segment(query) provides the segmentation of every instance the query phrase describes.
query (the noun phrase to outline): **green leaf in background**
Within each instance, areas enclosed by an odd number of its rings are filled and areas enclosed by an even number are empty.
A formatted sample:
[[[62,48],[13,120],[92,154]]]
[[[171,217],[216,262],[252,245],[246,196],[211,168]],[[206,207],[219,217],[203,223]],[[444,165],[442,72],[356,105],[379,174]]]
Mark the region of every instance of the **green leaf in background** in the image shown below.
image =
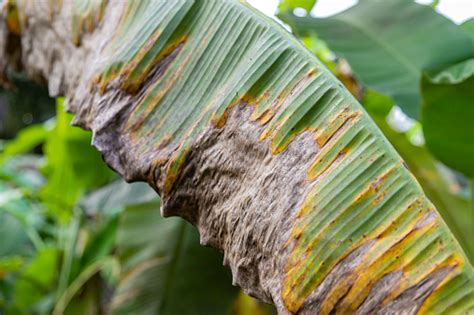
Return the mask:
[[[99,260],[103,259],[111,253],[115,243],[118,225],[118,216],[116,216],[103,224],[88,244],[84,251],[84,254],[81,259],[81,266],[85,267]]]
[[[237,297],[238,289],[231,286],[230,272],[222,266],[222,255],[211,249],[200,246],[197,230],[180,218],[163,219],[159,213],[160,204],[158,196],[147,184],[141,183],[128,184],[120,179],[87,196],[80,204],[90,216],[119,216],[116,245],[121,266],[119,282],[112,301],[112,314],[119,314],[228,314]]]
[[[20,256],[8,256],[10,257],[0,258],[0,279],[2,279],[6,272],[14,272],[20,270],[24,262],[22,257]]]
[[[44,170],[48,178],[48,182],[43,191],[42,195],[51,212],[63,220],[69,218],[71,214],[71,210],[74,205],[85,192],[88,189],[99,187],[109,181],[114,173],[105,165],[99,153],[91,145],[91,133],[71,126],[72,115],[64,112],[62,102],[59,100],[57,108],[57,120],[55,128],[49,134],[44,149],[47,160],[47,164]]]
[[[42,157],[33,155],[25,155],[23,154],[0,162],[0,181],[5,181],[10,185],[14,185],[15,187],[20,188],[24,191],[29,191],[36,192],[44,183],[45,179],[40,173],[39,169],[43,161]]]
[[[57,302],[53,311],[52,315],[75,314],[79,315],[82,314],[97,314],[100,312],[95,308],[98,308],[96,301],[93,301],[99,296],[98,292],[94,292],[92,296],[86,294],[87,298],[80,298],[73,301],[74,296],[90,281],[92,277],[102,270],[106,268],[110,263],[114,261],[114,258],[110,257],[106,257],[96,261],[85,268],[66,289]]]
[[[45,141],[47,137],[49,132],[47,124],[35,124],[37,125],[32,125],[20,130],[15,139],[6,143],[4,150],[0,155],[0,158],[8,158],[18,154],[25,153],[33,149],[37,146],[41,144]]]
[[[459,27],[427,6],[417,4],[410,0],[393,1],[365,0],[344,12],[327,18],[298,17],[288,13],[281,15],[281,18],[293,28],[294,32],[300,36],[307,36],[314,33],[327,42],[330,47],[335,53],[348,60],[354,73],[361,81],[365,85],[394,98],[395,102],[407,115],[418,119],[420,100],[419,84],[423,70],[430,69],[440,69],[463,60],[474,55],[474,41]]]
[[[297,8],[302,8],[306,10],[308,12],[310,12],[314,6],[317,0],[281,0],[279,4],[279,11],[283,12],[290,11],[291,11]]]
[[[0,210],[0,237],[1,241],[0,254],[0,258],[4,258],[11,255],[15,255],[20,253],[24,253],[32,245],[29,241],[27,233],[24,230],[22,225],[10,214]],[[0,273],[4,272],[5,270],[0,269]]]
[[[37,252],[36,256],[33,259],[25,268],[21,273],[16,283],[14,295],[15,297],[15,305],[21,309],[27,309],[33,307],[33,305],[41,300],[53,284],[56,277],[58,258],[58,252],[56,248],[50,247],[45,247]]]
[[[117,180],[89,194],[81,203],[81,205],[89,216],[96,216],[100,214],[105,214],[105,216],[114,215],[128,206],[150,202],[158,199],[156,192],[149,187],[147,183],[138,183],[128,184],[121,180]]]
[[[468,20],[461,25],[461,27],[474,41],[474,18]]]
[[[422,83],[422,91],[424,103],[422,110],[423,128],[427,146],[436,156],[440,160],[447,165],[464,173],[470,178],[474,178],[474,58],[453,66],[432,77],[424,76]]]
[[[214,314],[227,314],[230,310],[238,292],[237,288],[232,287],[230,272],[222,267],[222,256],[213,249],[201,247],[199,243],[199,238],[195,229],[180,218],[164,219],[160,216],[157,205],[152,203],[127,209],[124,214],[119,233],[118,245],[123,264],[123,272],[112,303],[113,314],[179,314],[183,315]]]
[[[41,181],[38,177],[37,162],[34,158],[22,157],[0,165],[0,258],[13,255],[31,255],[34,249],[42,246],[42,242],[38,234],[37,230],[42,223],[42,207],[36,202],[27,198],[27,195],[39,189],[38,186]]]
[[[119,314],[216,314],[228,314],[237,296],[238,289],[232,286],[230,272],[222,266],[222,255],[213,249],[200,246],[197,230],[180,218],[162,219],[159,210],[159,199],[154,191],[145,184],[127,184],[122,181],[117,181],[92,194],[82,204],[89,213],[95,213],[99,210],[107,213],[119,211],[121,207],[126,207],[121,214],[117,232],[117,241],[118,253],[122,268],[119,282],[112,301],[112,314]]]

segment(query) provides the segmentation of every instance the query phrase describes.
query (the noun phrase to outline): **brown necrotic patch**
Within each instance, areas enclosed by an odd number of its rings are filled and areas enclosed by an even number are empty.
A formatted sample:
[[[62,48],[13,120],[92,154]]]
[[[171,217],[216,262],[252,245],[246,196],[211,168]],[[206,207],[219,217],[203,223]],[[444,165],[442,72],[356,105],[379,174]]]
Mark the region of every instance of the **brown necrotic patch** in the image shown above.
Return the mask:
[[[288,237],[295,211],[298,207],[308,186],[304,174],[317,150],[310,135],[303,135],[291,143],[285,151],[276,156],[272,154],[269,141],[259,141],[263,127],[249,120],[252,108],[242,102],[229,109],[225,125],[221,128],[210,125],[189,144],[189,148],[172,187],[168,193],[162,196],[162,213],[167,216],[174,215],[182,216],[197,226],[201,232],[201,243],[225,250],[224,262],[231,267],[235,284],[242,286],[246,292],[275,303],[280,310],[284,309],[279,292],[285,258],[285,250],[282,245]]]

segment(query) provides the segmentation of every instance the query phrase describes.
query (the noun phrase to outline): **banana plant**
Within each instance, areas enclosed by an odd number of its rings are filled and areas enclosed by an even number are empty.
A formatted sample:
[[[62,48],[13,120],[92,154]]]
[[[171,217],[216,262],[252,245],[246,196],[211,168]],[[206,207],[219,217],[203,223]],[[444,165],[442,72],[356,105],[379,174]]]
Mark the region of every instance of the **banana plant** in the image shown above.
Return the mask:
[[[201,244],[215,247],[224,252],[224,263],[232,270],[233,282],[249,294],[274,305],[280,314],[379,313],[459,313],[472,311],[474,306],[474,272],[463,250],[402,160],[361,106],[322,63],[279,25],[241,1],[183,0],[107,1],[103,0],[37,1],[8,0],[3,5],[0,27],[0,72],[6,82],[9,68],[22,69],[31,79],[46,82],[51,96],[66,96],[66,109],[75,114],[73,124],[93,131],[93,144],[102,154],[105,161],[128,181],[145,181],[160,194],[162,216],[181,216],[198,228]]]

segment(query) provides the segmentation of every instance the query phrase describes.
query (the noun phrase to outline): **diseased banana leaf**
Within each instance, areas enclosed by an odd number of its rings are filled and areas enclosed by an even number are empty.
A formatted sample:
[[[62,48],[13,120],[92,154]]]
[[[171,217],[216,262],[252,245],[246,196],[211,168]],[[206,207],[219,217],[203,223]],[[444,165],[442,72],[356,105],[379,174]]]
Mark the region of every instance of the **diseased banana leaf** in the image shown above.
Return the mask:
[[[128,180],[146,180],[161,196],[161,211],[164,216],[180,215],[198,227],[202,243],[224,250],[224,263],[232,269],[233,282],[252,295],[275,305],[280,313],[325,314],[359,312],[454,313],[472,310],[474,303],[473,270],[461,248],[399,156],[354,98],[317,59],[279,25],[243,3],[235,1],[106,1],[102,14],[88,10],[79,14],[89,27],[80,34],[81,42],[73,41],[68,26],[71,7],[65,2],[51,1],[50,16],[43,15],[45,7],[34,2],[15,2],[20,13],[17,18],[5,14],[8,25],[21,25],[6,32],[22,37],[32,54],[20,60],[31,76],[41,73],[47,79],[51,93],[68,95],[68,110],[75,113],[75,123],[94,132],[93,143],[111,166]],[[0,27],[0,52],[12,57],[12,51],[2,48],[4,30]],[[42,35],[41,42],[33,35],[39,28]],[[163,221],[162,229],[174,226]]]
[[[474,243],[470,241],[472,238],[472,213],[470,201],[459,194],[455,194],[452,186],[452,182],[446,180],[439,171],[439,163],[428,150],[425,146],[418,146],[411,143],[406,133],[401,133],[392,129],[387,121],[387,115],[393,105],[393,101],[388,97],[368,89],[365,93],[362,103],[378,126],[390,140],[392,144],[403,157],[410,170],[416,177],[420,183],[429,199],[435,204],[441,216],[448,225],[449,228],[463,248],[471,263],[474,261]]]

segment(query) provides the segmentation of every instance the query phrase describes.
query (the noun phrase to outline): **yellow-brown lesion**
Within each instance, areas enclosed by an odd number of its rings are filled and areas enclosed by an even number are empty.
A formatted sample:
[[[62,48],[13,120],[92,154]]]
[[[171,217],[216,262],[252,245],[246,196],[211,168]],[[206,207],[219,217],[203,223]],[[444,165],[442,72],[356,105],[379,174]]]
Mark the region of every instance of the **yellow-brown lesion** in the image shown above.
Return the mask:
[[[146,67],[140,71],[138,75],[134,73],[138,65],[156,42],[160,36],[162,31],[159,28],[147,41],[147,42],[132,59],[127,64],[122,70],[120,74],[123,78],[121,88],[130,94],[136,94],[142,86],[145,79],[153,68],[159,66],[162,61],[166,61],[167,57],[173,56],[173,60],[185,44],[187,40],[187,36],[184,36],[170,43],[146,65]]]
[[[9,31],[10,32],[18,36],[21,36],[22,32],[22,26],[20,18],[20,12],[17,4],[16,1],[12,0],[8,0],[5,2],[6,18],[6,24]]]
[[[78,47],[81,43],[82,38],[85,34],[93,32],[103,19],[105,9],[108,0],[72,0],[72,41]]]
[[[440,229],[440,222],[431,205],[421,198],[417,197],[404,207],[402,214],[392,221],[381,226],[355,244],[341,256],[325,276],[314,282],[310,286],[302,279],[310,279],[318,270],[317,266],[310,265],[308,258],[321,239],[317,238],[307,245],[300,244],[300,239],[306,228],[296,225],[286,245],[295,244],[290,254],[285,272],[286,276],[283,282],[282,298],[287,308],[292,312],[297,313],[305,304],[310,295],[334,269],[336,265],[342,262],[350,253],[368,242],[372,242],[369,249],[363,256],[358,265],[333,286],[321,302],[319,310],[321,314],[328,314],[334,311],[339,314],[355,313],[367,297],[376,283],[386,275],[396,272],[401,272],[402,278],[392,287],[387,295],[383,300],[382,305],[386,305],[398,297],[409,288],[415,287],[442,269],[450,270],[429,295],[433,294],[451,279],[460,273],[465,262],[460,256],[450,251],[445,245]],[[375,193],[383,181],[392,173],[394,169],[389,169],[358,195],[354,201],[355,204]],[[417,263],[413,263],[427,247],[429,257]],[[420,241],[428,235],[435,241],[429,241],[426,248],[418,247],[428,241]],[[302,211],[306,209],[303,215],[299,214],[299,221],[306,216],[311,206],[302,206]],[[431,303],[427,298],[425,303]],[[297,274],[301,275],[295,278]]]

